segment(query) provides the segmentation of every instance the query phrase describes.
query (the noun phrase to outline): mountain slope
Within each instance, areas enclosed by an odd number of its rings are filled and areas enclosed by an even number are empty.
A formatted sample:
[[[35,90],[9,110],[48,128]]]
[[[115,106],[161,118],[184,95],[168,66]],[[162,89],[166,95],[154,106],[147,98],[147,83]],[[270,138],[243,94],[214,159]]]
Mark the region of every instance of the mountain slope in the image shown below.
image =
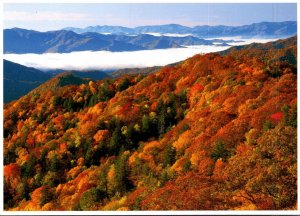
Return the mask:
[[[37,87],[45,82],[57,74],[56,73],[44,72],[38,70],[34,68],[31,68],[5,60],[3,61],[4,83],[4,103],[7,103],[17,99],[26,94]],[[100,71],[70,71],[68,72],[78,78],[85,78],[93,80],[99,80],[110,77],[109,75],[104,72]],[[61,71],[57,73],[66,73],[66,71]]]
[[[54,91],[62,87],[70,85],[79,85],[88,83],[90,80],[86,78],[87,79],[83,79],[74,75],[72,72],[64,72],[56,76],[50,80],[44,83],[32,91],[31,93],[35,94],[41,92],[53,90]]]
[[[157,66],[153,66],[155,67],[139,68],[128,68],[120,69],[112,73],[112,76],[115,78],[123,76],[126,74],[131,75],[136,75],[140,74],[147,75],[151,73],[154,73],[160,70],[163,67]]]
[[[4,103],[6,103],[19,98],[46,81],[52,77],[48,74],[33,68],[30,68],[5,60],[3,62],[4,90]]]
[[[259,55],[261,59],[262,58],[268,59],[270,61],[287,60],[289,64],[296,65],[297,63],[297,55],[296,57],[297,49],[296,45],[297,37],[298,36],[295,36],[290,38],[273,42],[269,42],[264,44],[254,43],[251,44],[246,46],[235,46],[228,49],[220,52],[221,55],[229,55],[227,54],[233,55],[237,57],[240,57],[245,56],[250,57],[254,55]],[[264,52],[267,50],[273,50],[273,52]]]
[[[125,76],[114,79],[107,79],[95,82],[90,81],[86,84],[50,88],[46,86],[37,93],[31,93],[4,107],[4,205],[6,210],[229,210],[297,210],[297,73],[297,64],[287,61],[285,57],[287,48],[296,57],[297,38],[277,41],[271,44],[258,45],[265,54],[263,59],[260,51],[251,45],[241,48],[247,51],[248,55],[241,55],[236,51],[222,55],[215,53],[195,56],[173,66],[164,67],[157,72],[147,75]],[[277,52],[281,58],[273,58]]]
[[[82,78],[86,78],[91,79],[95,81],[104,79],[105,78],[111,78],[109,77],[111,76],[106,73],[102,71],[70,71],[70,73],[71,73],[75,76]]]

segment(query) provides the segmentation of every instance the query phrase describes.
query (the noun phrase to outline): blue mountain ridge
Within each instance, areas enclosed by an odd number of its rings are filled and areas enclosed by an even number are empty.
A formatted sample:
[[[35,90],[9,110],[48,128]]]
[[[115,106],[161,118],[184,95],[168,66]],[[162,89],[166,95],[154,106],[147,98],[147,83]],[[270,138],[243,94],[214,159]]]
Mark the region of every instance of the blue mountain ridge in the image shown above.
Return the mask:
[[[215,41],[225,46],[231,40],[211,39],[207,37],[227,37],[231,36],[252,37],[273,37],[280,38],[292,36],[297,33],[297,23],[294,21],[287,21],[285,22],[264,22],[241,26],[196,26],[192,28],[175,24],[151,26],[142,26],[134,28],[130,28],[119,26],[91,26],[83,29],[75,28],[66,28],[61,30],[42,32],[17,28],[9,29],[4,29],[4,53],[15,53],[19,54],[26,53],[67,53],[77,51],[133,51],[172,48],[176,47],[180,48],[185,46],[194,45],[214,45]],[[148,33],[171,34],[186,34],[186,36],[153,36]]]
[[[201,26],[189,27],[176,24],[159,25],[145,26],[141,26],[133,28],[130,28],[118,26],[106,26],[108,25],[100,26],[91,26],[84,28],[75,28],[69,27],[63,29],[73,31],[77,33],[94,32],[100,33],[121,34],[131,34],[154,33],[159,33],[164,34],[168,33],[173,34],[191,34],[200,37],[215,37],[244,36],[248,37],[253,36],[261,37],[280,36],[290,36],[296,34],[297,30],[297,21],[286,21],[284,22],[266,22],[254,23],[249,25],[237,26],[226,26],[222,25],[212,26],[205,25]]]

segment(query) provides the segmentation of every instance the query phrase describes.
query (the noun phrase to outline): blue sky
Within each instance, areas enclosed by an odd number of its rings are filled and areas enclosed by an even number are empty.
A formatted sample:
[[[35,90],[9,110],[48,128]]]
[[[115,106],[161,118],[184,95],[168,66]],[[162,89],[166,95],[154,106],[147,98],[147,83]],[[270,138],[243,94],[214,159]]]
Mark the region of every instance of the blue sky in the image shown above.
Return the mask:
[[[131,27],[146,25],[156,25],[174,23],[188,26],[205,25],[234,25],[232,26],[242,25],[265,21],[293,21],[297,20],[297,7],[296,3],[281,4],[275,3],[252,3],[248,4],[244,3],[198,3],[188,4],[184,3],[172,4],[168,3],[162,4],[159,3],[143,4],[56,4],[43,3],[41,4],[34,3],[28,4],[15,3],[13,4],[3,4],[4,14],[4,28],[9,28],[16,27],[44,31],[49,30],[60,29],[66,27],[83,27],[95,25],[117,25]]]

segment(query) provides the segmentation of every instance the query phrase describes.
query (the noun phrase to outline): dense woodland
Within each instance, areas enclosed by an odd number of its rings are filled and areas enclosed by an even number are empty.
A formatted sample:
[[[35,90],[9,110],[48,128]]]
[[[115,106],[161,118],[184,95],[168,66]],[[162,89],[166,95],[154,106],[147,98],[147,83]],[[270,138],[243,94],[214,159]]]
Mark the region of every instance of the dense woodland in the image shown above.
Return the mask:
[[[297,39],[295,37],[262,45],[256,44],[244,47],[233,48],[225,52],[197,55],[175,65],[165,67],[155,73],[147,75],[125,75],[119,78],[85,82],[69,74],[61,75],[52,79],[18,100],[4,105],[4,204],[6,210],[228,210],[240,210],[297,209]]]

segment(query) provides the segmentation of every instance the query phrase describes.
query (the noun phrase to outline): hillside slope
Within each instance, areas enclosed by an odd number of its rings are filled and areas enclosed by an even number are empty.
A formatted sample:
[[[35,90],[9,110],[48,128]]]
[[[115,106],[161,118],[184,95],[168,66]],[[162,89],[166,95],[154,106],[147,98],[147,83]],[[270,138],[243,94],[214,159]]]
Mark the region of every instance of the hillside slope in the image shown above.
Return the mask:
[[[240,51],[229,52],[225,55],[215,54],[197,55],[173,66],[165,67],[155,73],[147,75],[126,76],[78,85],[68,85],[57,88],[46,88],[53,80],[44,84],[45,88],[39,89],[4,107],[4,204],[6,210],[229,210],[284,210],[297,209],[297,66],[295,62],[286,60],[286,53],[296,56],[297,38],[290,39],[259,45],[260,49],[251,48],[252,44],[243,48],[247,55],[239,55]]]
[[[4,103],[6,103],[19,98],[38,86],[51,78],[52,76],[48,74],[33,68],[26,67],[22,65],[18,64],[5,60],[3,62],[4,90]]]
[[[6,60],[4,60],[3,63],[4,87],[4,104],[12,101],[18,99],[37,87],[58,74],[64,73],[68,73],[74,75],[75,77],[95,80],[99,80],[110,77],[108,74],[102,71],[64,71],[62,70],[56,73],[46,72],[41,71],[34,68],[29,67]]]
[[[142,74],[147,75],[151,73],[154,73],[158,71],[163,67],[159,66],[152,66],[154,67],[138,68],[126,68],[120,69],[116,71],[114,71],[111,75],[115,78],[123,76],[127,74],[129,75],[133,75]]]

